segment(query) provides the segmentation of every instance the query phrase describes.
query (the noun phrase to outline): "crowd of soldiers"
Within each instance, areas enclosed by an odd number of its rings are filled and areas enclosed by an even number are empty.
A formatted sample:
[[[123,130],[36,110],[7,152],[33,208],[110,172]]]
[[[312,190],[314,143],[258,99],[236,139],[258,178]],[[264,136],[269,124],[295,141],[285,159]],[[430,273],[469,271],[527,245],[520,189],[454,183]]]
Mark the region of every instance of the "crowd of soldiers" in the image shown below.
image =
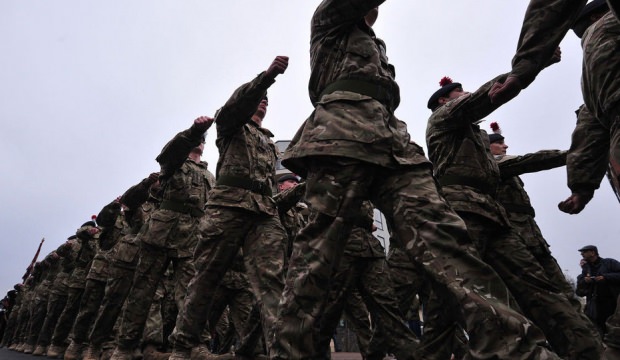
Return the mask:
[[[31,274],[2,300],[8,318],[0,344],[14,350],[68,360],[195,359],[330,359],[330,341],[342,316],[352,320],[364,359],[382,359],[389,354],[398,359],[620,359],[620,312],[610,318],[605,340],[583,313],[581,305],[559,267],[533,218],[535,214],[519,175],[566,165],[572,196],[558,205],[561,211],[577,214],[587,205],[608,169],[617,177],[620,161],[619,40],[618,0],[530,1],[511,72],[495,77],[470,94],[461,84],[445,77],[427,103],[431,111],[426,134],[428,157],[410,138],[405,124],[393,115],[400,102],[394,67],[388,63],[385,43],[376,37],[372,28],[383,0],[322,0],[312,17],[310,98],[315,108],[282,155],[271,140],[273,134],[262,125],[268,106],[267,90],[288,67],[288,57],[278,55],[265,71],[237,89],[213,117],[201,116],[166,144],[156,159],[161,168],[124,192],[32,268]],[[479,126],[486,116],[518,95],[545,68],[561,60],[558,45],[570,28],[581,38],[584,50],[583,99],[570,151],[548,150],[520,156],[509,156],[497,123],[489,134]],[[201,159],[207,131],[215,122],[219,155],[215,176]],[[389,255],[372,233],[374,208],[384,213],[390,232]],[[422,336],[407,325],[407,315],[415,301],[421,301],[424,327]],[[293,173],[275,177],[275,165],[278,157]]]

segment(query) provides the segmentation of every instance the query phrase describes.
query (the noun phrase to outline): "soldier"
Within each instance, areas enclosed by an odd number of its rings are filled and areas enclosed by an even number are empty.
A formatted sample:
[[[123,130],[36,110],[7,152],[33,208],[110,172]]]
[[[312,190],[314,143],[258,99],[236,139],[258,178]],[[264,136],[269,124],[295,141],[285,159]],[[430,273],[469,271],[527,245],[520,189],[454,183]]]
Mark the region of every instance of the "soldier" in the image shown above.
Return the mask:
[[[104,343],[114,341],[115,336],[114,327],[130,289],[138,259],[139,243],[136,236],[147,220],[149,214],[159,206],[159,173],[153,173],[126,191],[121,197],[120,202],[126,208],[123,214],[126,222],[125,227],[121,232],[120,238],[114,246],[110,255],[110,265],[109,276],[106,282],[105,294],[89,335],[89,346],[85,352],[83,360],[98,360]]]
[[[53,358],[62,357],[66,348],[66,342],[80,308],[81,301],[90,267],[97,250],[96,239],[100,231],[94,221],[88,221],[79,228],[76,233],[78,241],[78,246],[75,246],[75,253],[72,245],[72,258],[68,260],[66,264],[71,270],[70,276],[67,279],[66,283],[68,290],[67,302],[56,324],[51,340],[51,345],[48,349],[47,356]]]
[[[33,353],[36,356],[46,355],[47,349],[50,344],[55,326],[67,303],[68,289],[66,282],[70,274],[70,270],[73,266],[72,263],[79,248],[77,236],[72,234],[55,252],[61,257],[58,262],[58,268],[57,273],[50,288],[50,293],[47,305],[46,316],[37,339],[37,345]]]
[[[297,235],[295,248],[291,258],[271,355],[275,359],[298,358],[304,359],[324,356],[315,347],[317,337],[315,320],[321,316],[333,269],[337,267],[350,232],[364,200],[370,200],[386,217],[410,258],[421,265],[432,281],[439,296],[451,297],[458,301],[473,345],[471,353],[505,359],[544,356],[557,357],[544,347],[544,338],[538,328],[522,315],[499,300],[507,291],[498,276],[476,256],[463,222],[447,204],[438,191],[432,175],[432,165],[425,157],[420,146],[412,142],[404,123],[394,116],[400,97],[393,66],[389,64],[385,51],[385,43],[375,37],[372,27],[378,15],[378,7],[385,0],[325,0],[320,3],[311,21],[311,71],[309,91],[315,110],[298,131],[283,158],[283,165],[307,179],[306,199],[318,216]],[[508,325],[491,329],[480,324],[490,322]],[[495,287],[502,291],[491,293]]]
[[[196,119],[190,128],[177,134],[164,148],[156,159],[161,167],[159,179],[162,187],[162,201],[158,209],[153,211],[147,224],[138,236],[141,245],[138,264],[122,319],[117,346],[111,358],[115,360],[130,360],[140,341],[153,297],[160,281],[170,262],[172,262],[176,282],[175,295],[178,308],[182,309],[185,290],[195,271],[192,255],[198,241],[197,232],[198,223],[204,215],[204,207],[214,182],[214,176],[209,172],[207,163],[200,160],[204,149],[205,133],[213,122],[212,118],[201,116]]]
[[[66,360],[76,360],[80,358],[86,342],[90,328],[100,306],[104,295],[106,282],[109,276],[109,251],[113,247],[119,236],[123,226],[122,219],[120,197],[104,207],[96,217],[98,225],[102,230],[99,236],[97,244],[97,250],[87,275],[84,291],[80,303],[80,307],[72,328],[70,335],[71,341],[64,354],[63,358]]]
[[[582,211],[593,196],[594,192],[599,186],[609,162],[616,185],[620,179],[620,101],[620,75],[617,50],[620,40],[620,22],[609,9],[604,1],[593,1],[584,10],[575,27],[576,34],[582,38],[583,55],[582,88],[585,105],[579,110],[577,125],[573,133],[567,162],[568,184],[572,194],[558,205],[561,211],[571,214],[576,214]]]
[[[174,350],[170,359],[188,359],[192,348],[199,344],[199,337],[205,326],[213,300],[214,291],[231,265],[241,247],[247,272],[254,295],[261,307],[263,334],[268,335],[276,317],[276,311],[283,287],[283,266],[286,242],[286,233],[279,220],[276,205],[272,197],[272,189],[275,184],[275,165],[278,151],[270,138],[274,135],[262,126],[267,107],[266,91],[275,81],[277,75],[284,73],[288,65],[288,57],[277,56],[266,71],[237,89],[223,107],[218,110],[215,116],[219,154],[217,173],[217,184],[210,194],[206,216],[200,226],[200,240],[195,253],[195,263],[197,271],[187,290],[184,311],[180,311],[172,337],[174,341]]]
[[[553,349],[561,356],[578,356],[582,359],[600,359],[602,345],[592,333],[591,326],[570,303],[558,284],[550,280],[545,271],[512,226],[504,209],[498,201],[497,191],[500,180],[499,168],[489,149],[488,134],[477,125],[480,120],[501,106],[491,103],[487,94],[492,84],[505,79],[506,75],[500,75],[472,93],[464,91],[460,83],[454,83],[448,78],[441,79],[443,86],[430,97],[427,107],[433,111],[428,122],[426,137],[429,151],[429,157],[436,167],[435,175],[447,200],[466,223],[468,231],[484,260],[501,276],[522,310],[543,330]],[[505,166],[508,173],[509,167]]]

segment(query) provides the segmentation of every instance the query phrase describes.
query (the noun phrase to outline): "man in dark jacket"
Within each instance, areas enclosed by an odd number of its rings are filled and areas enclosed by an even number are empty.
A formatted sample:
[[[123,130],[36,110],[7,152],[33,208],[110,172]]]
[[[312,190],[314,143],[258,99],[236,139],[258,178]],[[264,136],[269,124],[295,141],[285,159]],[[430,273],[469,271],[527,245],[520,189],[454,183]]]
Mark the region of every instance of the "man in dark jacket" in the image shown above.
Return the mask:
[[[585,313],[593,321],[602,336],[606,333],[605,321],[614,313],[616,306],[616,300],[620,292],[620,262],[611,258],[600,258],[597,247],[593,245],[588,245],[579,249],[583,258],[581,262],[582,272],[577,278],[577,286],[576,291],[577,295],[586,297],[586,302]]]

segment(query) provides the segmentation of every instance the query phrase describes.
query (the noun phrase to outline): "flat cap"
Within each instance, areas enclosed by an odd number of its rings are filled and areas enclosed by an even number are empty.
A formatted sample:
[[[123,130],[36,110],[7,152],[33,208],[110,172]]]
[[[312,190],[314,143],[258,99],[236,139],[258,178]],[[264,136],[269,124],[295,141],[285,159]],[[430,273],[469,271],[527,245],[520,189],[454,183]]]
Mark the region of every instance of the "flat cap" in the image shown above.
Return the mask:
[[[595,250],[593,251],[598,252],[598,250],[596,246],[592,245],[587,245],[577,250],[581,252],[584,251]]]

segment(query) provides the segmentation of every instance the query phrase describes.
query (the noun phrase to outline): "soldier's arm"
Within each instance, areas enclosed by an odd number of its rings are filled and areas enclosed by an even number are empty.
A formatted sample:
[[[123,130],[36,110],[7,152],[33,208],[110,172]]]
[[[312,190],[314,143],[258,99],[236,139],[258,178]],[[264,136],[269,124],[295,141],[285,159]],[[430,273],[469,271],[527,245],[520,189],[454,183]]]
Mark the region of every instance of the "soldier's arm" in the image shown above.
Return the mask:
[[[326,33],[337,27],[354,25],[361,21],[370,10],[381,5],[386,0],[324,0],[317,8],[312,18],[311,23],[312,32],[313,36],[322,36]]]
[[[501,106],[501,104],[492,104],[488,95],[488,91],[495,82],[500,81],[506,78],[507,74],[502,74],[481,86],[479,89],[472,93],[460,97],[444,105],[447,109],[450,119],[456,120],[459,122],[452,125],[457,126],[457,127],[477,122],[484,118]]]
[[[204,121],[198,121],[201,119],[212,119],[207,117],[200,117],[195,120],[193,125],[188,129],[179,133],[164,146],[161,153],[157,156],[156,161],[160,164],[161,168],[160,177],[163,179],[170,177],[176,170],[180,168],[187,158],[191,150],[199,145],[206,130],[210,127],[211,123],[207,126]]]
[[[121,205],[118,198],[110,203],[103,207],[97,216],[97,222],[99,226],[106,227],[113,226],[115,222],[117,217],[121,210]]]
[[[276,203],[279,212],[282,213],[286,212],[301,200],[305,194],[306,188],[306,184],[307,183],[303,182],[290,189],[284,191],[275,195],[273,198]]]
[[[152,173],[148,177],[144,179],[139,183],[129,188],[121,197],[120,202],[126,206],[130,209],[134,209],[138,207],[142,204],[148,199],[149,195],[149,190],[152,184],[158,181],[159,173]]]
[[[568,31],[583,8],[587,0],[531,0],[525,14],[523,23],[517,47],[517,51],[512,61],[512,70],[509,76],[515,76],[520,80],[521,86],[525,88],[534,81],[535,77],[547,66],[556,49]]]
[[[531,173],[555,168],[566,165],[567,151],[555,150],[542,150],[540,151],[520,156],[504,156],[498,161],[501,177],[506,178],[516,176],[526,173]]]
[[[223,137],[227,137],[238,131],[242,126],[251,121],[251,117],[257,109],[259,104],[266,94],[267,89],[275,82],[275,79],[268,76],[266,72],[262,72],[253,80],[239,87],[235,91],[223,107],[218,110],[215,117],[218,138]]]
[[[567,160],[567,166],[568,186],[572,192],[584,192],[592,194],[599,187],[607,168],[609,156],[609,139],[608,132],[592,114],[582,105],[578,117],[577,124],[572,135],[571,146],[568,153]]]

